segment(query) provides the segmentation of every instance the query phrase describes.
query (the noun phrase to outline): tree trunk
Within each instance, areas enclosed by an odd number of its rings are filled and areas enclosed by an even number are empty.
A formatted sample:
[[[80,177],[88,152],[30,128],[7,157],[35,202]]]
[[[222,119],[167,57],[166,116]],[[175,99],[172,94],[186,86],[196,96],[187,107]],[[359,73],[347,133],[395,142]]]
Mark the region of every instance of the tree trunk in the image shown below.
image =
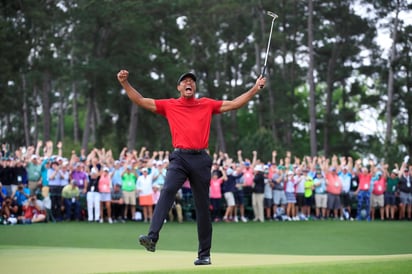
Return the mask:
[[[129,150],[133,150],[135,148],[136,144],[136,139],[138,127],[138,109],[137,105],[133,104],[132,104],[131,108],[130,117],[129,127],[128,134],[127,143],[127,147]]]
[[[88,142],[90,133],[90,128],[92,120],[92,105],[91,98],[88,98],[87,101],[87,112],[85,124],[83,133],[82,144],[81,148],[87,151],[88,146]]]
[[[59,114],[58,124],[56,134],[56,144],[58,141],[62,141],[64,138],[64,108],[65,102],[64,98],[65,98],[63,89],[62,91],[61,89],[60,95]]]
[[[74,144],[78,144],[80,139],[79,138],[80,135],[79,130],[79,121],[78,106],[77,101],[78,95],[77,90],[77,86],[75,81],[73,81],[71,86],[72,90],[73,98],[72,102],[73,110],[73,132]]]
[[[329,158],[329,149],[330,149],[329,145],[330,129],[331,123],[332,101],[333,92],[334,76],[333,76],[336,65],[338,53],[338,47],[335,43],[335,46],[333,47],[331,56],[328,62],[327,76],[326,79],[327,84],[326,89],[326,105],[325,109],[324,128],[324,155]]]
[[[315,86],[313,73],[314,71],[314,59],[313,36],[313,0],[308,0],[308,39],[309,61],[308,75],[309,93],[309,107],[310,129],[310,148],[312,157],[317,155],[317,151],[316,118],[316,113],[315,90]]]
[[[397,53],[396,52],[397,34],[399,21],[398,16],[399,18],[399,5],[397,5],[396,9],[393,29],[392,34],[392,44],[389,59],[388,83],[388,97],[386,107],[386,123],[385,148],[385,157],[387,157],[388,147],[391,143],[392,135],[392,126],[393,128],[392,119],[392,106],[393,102],[394,84],[394,78],[393,63],[396,58]]]
[[[51,121],[50,106],[51,81],[51,77],[50,72],[46,71],[43,74],[43,82],[41,94],[42,94],[43,124],[43,140],[46,141],[50,140]]]
[[[28,146],[31,144],[30,141],[30,136],[29,117],[27,101],[26,79],[25,74],[22,74],[22,83],[23,103],[22,109],[23,113],[23,122],[25,141],[25,145]]]

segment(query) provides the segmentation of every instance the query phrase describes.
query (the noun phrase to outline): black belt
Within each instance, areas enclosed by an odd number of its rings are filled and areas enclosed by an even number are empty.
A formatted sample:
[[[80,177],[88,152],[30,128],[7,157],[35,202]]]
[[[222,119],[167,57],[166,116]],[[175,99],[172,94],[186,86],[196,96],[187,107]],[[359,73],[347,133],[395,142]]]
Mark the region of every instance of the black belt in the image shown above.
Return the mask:
[[[191,154],[200,154],[206,151],[204,150],[206,149],[198,149],[200,150],[194,149],[189,149],[175,148],[174,151],[177,152]]]

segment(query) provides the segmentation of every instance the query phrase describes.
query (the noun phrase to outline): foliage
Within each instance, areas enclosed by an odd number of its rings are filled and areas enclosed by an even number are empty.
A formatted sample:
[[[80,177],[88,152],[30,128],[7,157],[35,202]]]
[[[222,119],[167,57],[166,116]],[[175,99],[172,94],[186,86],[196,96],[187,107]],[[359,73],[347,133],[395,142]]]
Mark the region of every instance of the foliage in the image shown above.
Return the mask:
[[[248,153],[256,149],[262,159],[269,160],[272,150],[284,151],[291,150],[300,155],[306,155],[310,152],[307,77],[307,4],[301,1],[282,1],[256,0],[244,2],[211,0],[139,1],[85,1],[71,0],[31,1],[1,1],[0,6],[0,90],[0,137],[14,147],[33,144],[42,139],[64,140],[65,152],[81,148],[104,147],[118,153],[128,142],[132,131],[137,134],[133,143],[136,147],[145,146],[150,150],[171,149],[170,134],[166,121],[157,115],[138,109],[136,123],[132,119],[131,102],[121,91],[115,75],[122,68],[130,70],[130,82],[145,96],[156,98],[176,97],[176,79],[184,71],[193,70],[198,76],[198,94],[217,99],[233,99],[252,86],[263,65],[271,19],[263,11],[270,10],[280,14],[275,23],[268,59],[268,85],[247,107],[213,120],[209,148],[213,150],[224,150],[234,155],[239,148]],[[314,9],[314,34],[315,62],[317,151],[329,155],[336,154],[360,157],[372,153],[378,158],[385,157],[384,151],[390,151],[387,161],[395,162],[406,153],[412,153],[411,26],[401,21],[397,42],[398,58],[391,64],[395,71],[393,110],[393,137],[387,144],[381,136],[352,130],[361,119],[365,109],[376,109],[378,122],[384,126],[388,68],[388,63],[383,50],[376,43],[378,17],[372,15],[375,11],[380,17],[389,16],[396,7],[387,1],[375,1],[373,5],[361,0],[362,7],[370,10],[370,16],[360,16],[353,0],[340,1],[316,1]],[[410,8],[406,1],[399,1],[400,10],[406,11]],[[80,144],[75,131],[84,137]]]

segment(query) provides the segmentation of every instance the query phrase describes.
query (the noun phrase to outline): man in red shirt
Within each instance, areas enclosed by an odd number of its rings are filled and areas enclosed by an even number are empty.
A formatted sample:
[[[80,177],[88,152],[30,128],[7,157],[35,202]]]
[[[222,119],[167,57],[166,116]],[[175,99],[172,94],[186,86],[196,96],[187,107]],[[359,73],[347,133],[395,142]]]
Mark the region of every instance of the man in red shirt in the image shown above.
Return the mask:
[[[169,157],[170,161],[161,195],[154,211],[148,235],[140,235],[139,242],[149,251],[154,252],[161,228],[174,201],[177,192],[188,178],[189,179],[194,198],[199,242],[198,257],[193,264],[198,265],[206,265],[211,264],[210,255],[212,236],[212,227],[209,209],[209,190],[212,160],[207,152],[212,115],[237,109],[245,105],[265,84],[266,79],[262,76],[258,77],[253,87],[233,100],[216,100],[208,98],[196,98],[196,76],[189,72],[180,76],[177,83],[177,90],[181,93],[179,98],[162,99],[158,100],[144,97],[128,83],[128,71],[122,69],[117,75],[118,80],[131,100],[139,106],[165,117],[169,124],[174,150]]]

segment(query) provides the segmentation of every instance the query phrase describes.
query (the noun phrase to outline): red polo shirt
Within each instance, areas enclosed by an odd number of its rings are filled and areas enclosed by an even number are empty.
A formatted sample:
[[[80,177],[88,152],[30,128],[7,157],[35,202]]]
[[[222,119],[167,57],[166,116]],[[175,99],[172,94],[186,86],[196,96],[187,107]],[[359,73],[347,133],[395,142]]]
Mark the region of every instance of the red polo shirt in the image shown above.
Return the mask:
[[[177,99],[165,99],[155,100],[156,108],[156,112],[164,116],[168,121],[172,139],[173,148],[194,149],[204,149],[208,147],[209,138],[212,115],[220,113],[220,111],[223,101],[206,98],[194,99],[196,98],[186,99],[181,97]]]

